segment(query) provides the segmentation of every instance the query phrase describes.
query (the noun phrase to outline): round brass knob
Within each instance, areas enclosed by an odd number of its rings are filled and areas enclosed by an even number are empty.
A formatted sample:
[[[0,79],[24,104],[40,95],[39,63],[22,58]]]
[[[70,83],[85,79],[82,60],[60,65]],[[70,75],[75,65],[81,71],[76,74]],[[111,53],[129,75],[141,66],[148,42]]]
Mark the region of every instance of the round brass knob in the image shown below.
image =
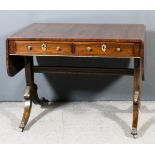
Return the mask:
[[[107,47],[106,46],[104,43],[101,47],[101,50],[104,52],[106,52]]]
[[[30,45],[28,45],[27,48],[28,50],[32,50],[32,46]]]
[[[61,51],[61,49],[58,45],[56,48],[56,51]]]
[[[118,52],[121,52],[123,50],[120,48],[116,48],[117,53]]]
[[[44,42],[41,46],[42,51],[46,51],[47,47],[47,46]]]
[[[91,47],[87,47],[87,51],[90,52],[92,51],[92,48]]]

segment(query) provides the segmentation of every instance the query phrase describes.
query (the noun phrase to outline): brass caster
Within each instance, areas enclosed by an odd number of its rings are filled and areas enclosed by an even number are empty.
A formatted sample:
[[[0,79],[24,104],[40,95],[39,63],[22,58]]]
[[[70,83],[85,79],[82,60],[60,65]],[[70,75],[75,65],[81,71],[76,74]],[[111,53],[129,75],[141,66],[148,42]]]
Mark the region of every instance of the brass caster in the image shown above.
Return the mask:
[[[25,127],[25,123],[23,122],[22,121],[19,127],[20,131],[23,132]]]
[[[133,138],[136,139],[137,139],[137,135],[133,135]]]
[[[21,133],[22,132],[24,131],[24,128],[19,128]]]
[[[134,139],[136,139],[138,134],[137,133],[137,129],[136,128],[132,128],[132,129],[131,133]]]

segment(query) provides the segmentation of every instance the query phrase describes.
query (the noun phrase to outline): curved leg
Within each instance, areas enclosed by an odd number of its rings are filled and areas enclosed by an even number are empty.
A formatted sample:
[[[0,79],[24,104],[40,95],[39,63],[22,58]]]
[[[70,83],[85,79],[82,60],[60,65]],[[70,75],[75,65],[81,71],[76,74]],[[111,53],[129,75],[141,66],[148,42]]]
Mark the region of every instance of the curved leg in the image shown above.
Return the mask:
[[[24,57],[25,63],[25,74],[26,84],[27,86],[25,90],[24,97],[25,101],[25,105],[22,119],[19,127],[22,130],[20,131],[24,131],[24,129],[28,121],[30,115],[32,104],[32,102],[37,103],[35,104],[45,105],[43,104],[48,102],[48,101],[44,99],[42,100],[39,99],[37,92],[37,86],[34,82],[34,73],[32,68],[33,64],[33,57]]]
[[[138,119],[140,104],[140,60],[138,58],[134,60],[134,88],[133,103],[133,118],[132,127],[132,131],[131,133],[135,139],[137,136],[137,131]]]
[[[25,101],[25,105],[22,119],[19,127],[21,130],[23,132],[26,125],[28,121],[30,114],[32,105],[31,94],[31,87],[29,86],[27,86],[25,90],[24,97]]]

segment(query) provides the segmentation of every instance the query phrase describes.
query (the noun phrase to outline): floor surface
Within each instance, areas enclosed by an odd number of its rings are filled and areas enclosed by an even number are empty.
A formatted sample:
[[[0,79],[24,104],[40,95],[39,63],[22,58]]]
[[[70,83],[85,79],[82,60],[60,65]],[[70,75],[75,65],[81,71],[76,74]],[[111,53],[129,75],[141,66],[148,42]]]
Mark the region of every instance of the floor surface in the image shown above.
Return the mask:
[[[33,104],[30,119],[23,133],[18,129],[23,109],[24,103],[22,102],[15,103],[13,102],[0,102],[0,143],[57,143],[76,143],[80,144],[91,143],[95,144],[102,143],[155,143],[155,101],[150,101],[142,102],[139,117],[138,137],[135,140],[130,134],[131,130],[132,118],[132,102],[118,101],[102,101],[98,102],[76,102],[54,103],[51,104],[46,107],[42,107]]]

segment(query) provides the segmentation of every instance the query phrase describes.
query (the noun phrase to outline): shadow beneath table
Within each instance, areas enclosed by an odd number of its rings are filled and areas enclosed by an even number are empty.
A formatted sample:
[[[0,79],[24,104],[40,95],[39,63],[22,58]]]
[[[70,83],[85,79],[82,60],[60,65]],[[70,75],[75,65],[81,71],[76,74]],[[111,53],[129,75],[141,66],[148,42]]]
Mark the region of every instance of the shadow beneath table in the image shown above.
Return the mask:
[[[97,109],[98,111],[103,117],[108,119],[116,123],[122,130],[126,136],[126,137],[133,138],[131,134],[131,126],[130,122],[126,122],[121,116],[118,116],[118,114],[126,114],[130,113],[131,115],[131,123],[132,121],[132,106],[131,106],[126,109],[120,109],[117,104],[113,105],[109,104],[93,104],[93,102],[89,102],[90,105],[89,106],[90,108]],[[26,131],[28,130],[42,118],[49,113],[60,107],[65,106],[71,103],[69,102],[52,102],[54,103],[47,105],[49,106],[43,107],[46,109],[38,115],[29,122],[26,127],[25,130]],[[152,118],[147,121],[147,122],[142,125],[140,129],[138,129],[138,136],[139,138],[144,136],[147,131],[151,126],[155,124],[155,116],[152,117]],[[142,114],[148,113],[155,113],[155,109],[151,109],[151,110],[146,107],[148,106],[141,106],[141,110],[140,110]],[[83,109],[79,111],[76,113],[74,110],[74,114],[80,115],[80,114],[85,112],[86,110]],[[111,127],[112,126],[109,126],[109,130]],[[70,112],[72,112],[71,110]],[[132,102],[131,103],[132,105]]]
[[[54,91],[55,96],[48,100],[57,101],[76,101],[74,100],[83,101],[81,100],[93,101],[98,94],[104,91],[109,87],[111,86],[119,80],[122,76],[100,75],[87,75],[81,74],[83,75],[75,74],[44,74],[44,76],[51,90],[51,92]],[[59,57],[36,57],[36,58],[38,65],[43,66],[62,66],[87,67],[94,67],[115,68],[128,68],[130,61],[129,59],[116,59],[108,58],[110,59],[98,58],[85,58],[63,57],[65,58]],[[76,94],[73,98],[73,95],[77,92],[82,95],[76,96]]]
[[[131,114],[131,122],[132,120],[132,106],[129,106],[128,108],[124,109],[120,109],[118,105],[116,104],[113,105],[109,104],[93,104],[93,102],[89,102],[89,106],[88,109],[90,108],[97,109],[98,111],[103,117],[108,119],[114,122],[119,125],[119,126],[122,130],[126,136],[132,138],[131,133],[130,135],[131,129],[130,122],[126,122],[121,116],[118,116],[118,114]],[[25,133],[26,132],[42,118],[55,110],[59,108],[64,106],[65,107],[71,103],[72,102],[55,102],[51,103],[45,107],[43,107],[43,111],[32,119],[32,120],[29,121],[25,129]],[[8,108],[4,106],[1,108],[0,109],[0,113],[10,120],[11,125],[13,129],[13,130],[17,130],[20,123],[20,119],[11,111],[12,106],[14,109],[15,107],[13,103],[9,103],[11,104]],[[154,115],[144,123],[142,125],[138,130],[138,136],[139,138],[144,136],[147,131],[151,128],[151,126],[155,124],[155,115]],[[149,109],[146,105],[142,105],[140,111],[141,111],[140,116],[144,114],[155,114],[155,109]],[[69,110],[71,111],[68,112],[73,112],[74,114],[79,115],[86,112],[86,109],[83,109],[79,110],[78,108],[78,112]],[[33,109],[32,107],[32,111],[33,113]],[[109,125],[109,129],[111,128]],[[23,105],[24,107],[24,102]],[[132,101],[131,104],[132,105]]]
[[[16,105],[12,104],[14,103],[10,103],[9,108],[4,106],[1,108],[0,109],[0,114],[4,115],[7,119],[8,117],[8,119],[10,122],[12,129],[16,131],[18,128],[20,121],[20,120],[11,110],[11,108],[16,108]]]
[[[124,133],[127,137],[132,137],[133,139],[133,136],[131,134],[131,126],[127,125],[130,123],[126,123],[123,119],[123,118],[120,117],[116,114],[127,113],[131,113],[131,122],[132,120],[132,108],[134,107],[130,106],[128,109],[124,109],[124,110],[118,108],[117,105],[113,106],[114,105],[106,105],[108,104],[104,105],[98,105],[94,104],[96,105],[92,105],[92,108],[94,108],[98,110],[103,116],[104,117],[109,119],[113,121],[119,125],[122,129]],[[138,129],[138,136],[139,138],[144,136],[144,135],[151,126],[155,124],[155,116],[154,116],[145,123],[141,126],[142,127]],[[146,107],[148,106],[141,106],[140,111],[141,113],[139,115],[144,113],[144,114],[148,113],[148,114],[152,113],[155,114],[155,109],[151,109],[151,110]],[[132,105],[132,102],[131,103]],[[110,126],[109,127],[110,129]]]
[[[61,108],[59,107],[69,104],[66,102],[56,102],[58,103],[47,104],[44,106],[40,108],[46,109],[38,115],[29,122],[26,127],[25,130],[26,132],[28,130],[42,118],[48,114],[49,113],[53,111],[58,108]]]
[[[139,137],[143,137],[144,135],[147,131],[147,129],[148,131],[150,127],[155,124],[155,115],[153,116],[148,120],[147,119],[146,123],[143,124],[139,130]],[[145,106],[142,106],[140,112],[141,110],[142,115],[144,113],[152,114],[155,114],[155,109],[148,109],[147,106],[143,105]]]

